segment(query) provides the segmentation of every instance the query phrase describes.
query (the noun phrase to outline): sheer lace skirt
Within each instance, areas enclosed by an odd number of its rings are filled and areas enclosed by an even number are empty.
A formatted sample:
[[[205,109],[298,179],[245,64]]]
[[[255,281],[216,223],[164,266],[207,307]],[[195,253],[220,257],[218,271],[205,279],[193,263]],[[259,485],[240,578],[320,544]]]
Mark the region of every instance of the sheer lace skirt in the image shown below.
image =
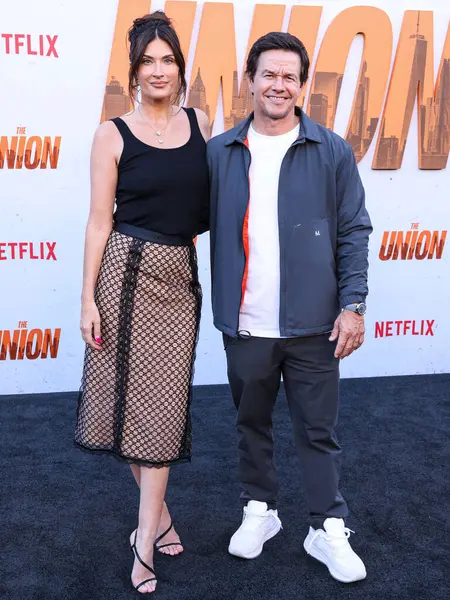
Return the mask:
[[[197,271],[195,246],[172,246],[153,243],[113,231],[109,238],[102,261],[96,288],[95,297],[101,320],[101,351],[86,348],[81,388],[78,405],[75,441],[78,446],[87,450],[107,452],[127,461],[147,466],[168,466],[176,462],[191,459],[191,430],[190,411],[191,389],[202,297]]]

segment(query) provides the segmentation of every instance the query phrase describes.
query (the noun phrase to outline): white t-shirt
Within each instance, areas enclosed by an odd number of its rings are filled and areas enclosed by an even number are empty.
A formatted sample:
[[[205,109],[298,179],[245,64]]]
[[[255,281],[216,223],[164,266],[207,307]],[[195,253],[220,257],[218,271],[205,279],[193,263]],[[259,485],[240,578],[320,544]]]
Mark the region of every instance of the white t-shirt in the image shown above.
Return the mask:
[[[298,126],[284,135],[268,136],[257,133],[251,123],[248,133],[248,144],[251,155],[251,161],[249,175],[250,194],[248,222],[248,254],[246,287],[240,311],[239,330],[247,330],[252,336],[276,338],[280,337],[279,320],[280,285],[280,258],[278,216],[278,190],[281,165],[287,151],[298,136]]]

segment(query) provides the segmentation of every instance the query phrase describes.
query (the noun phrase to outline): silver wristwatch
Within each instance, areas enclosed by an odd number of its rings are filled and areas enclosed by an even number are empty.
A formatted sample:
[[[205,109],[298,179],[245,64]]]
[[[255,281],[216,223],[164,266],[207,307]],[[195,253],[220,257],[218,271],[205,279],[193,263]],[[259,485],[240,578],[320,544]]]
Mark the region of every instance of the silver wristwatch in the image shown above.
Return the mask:
[[[342,310],[350,310],[362,316],[366,313],[367,307],[365,303],[363,302],[358,302],[360,303],[347,304],[349,305],[344,306]]]

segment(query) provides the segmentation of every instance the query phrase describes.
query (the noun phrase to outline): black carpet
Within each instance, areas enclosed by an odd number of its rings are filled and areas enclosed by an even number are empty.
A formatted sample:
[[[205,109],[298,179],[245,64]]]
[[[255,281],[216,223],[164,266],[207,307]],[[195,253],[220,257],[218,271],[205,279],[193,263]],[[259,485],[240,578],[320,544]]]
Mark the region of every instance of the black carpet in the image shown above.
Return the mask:
[[[352,509],[347,525],[357,532],[350,540],[367,565],[368,577],[362,582],[346,586],[333,580],[324,566],[305,556],[302,545],[307,529],[301,481],[284,396],[280,396],[276,412],[277,459],[282,485],[278,509],[285,529],[266,545],[262,556],[252,561],[237,560],[226,553],[229,538],[239,524],[241,516],[235,470],[234,410],[226,386],[197,388],[193,409],[195,454],[192,464],[175,466],[170,476],[168,502],[187,551],[179,557],[156,556],[155,564],[159,581],[155,598],[162,600],[329,600],[339,599],[448,600],[450,592],[450,374],[437,376],[343,380],[339,436],[344,448],[341,489]],[[125,600],[139,597],[130,587],[131,554],[127,539],[136,522],[138,492],[127,466],[109,457],[86,455],[72,446],[76,394],[0,397],[1,526],[0,593],[1,600]]]

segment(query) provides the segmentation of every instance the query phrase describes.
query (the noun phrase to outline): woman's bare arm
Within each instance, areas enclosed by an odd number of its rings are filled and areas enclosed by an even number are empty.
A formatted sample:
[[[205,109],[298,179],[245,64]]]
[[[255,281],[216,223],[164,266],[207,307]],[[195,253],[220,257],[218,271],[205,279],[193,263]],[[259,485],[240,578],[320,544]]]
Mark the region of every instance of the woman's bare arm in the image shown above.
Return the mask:
[[[95,134],[91,154],[91,198],[90,211],[86,228],[82,296],[82,310],[81,325],[83,340],[96,349],[100,349],[100,344],[92,339],[92,330],[94,330],[94,339],[100,339],[100,320],[94,300],[94,291],[102,258],[109,235],[112,229],[114,205],[117,181],[117,163],[122,151],[123,143],[115,125],[108,121],[100,125]]]
[[[195,110],[200,130],[206,142],[210,139],[210,130],[211,128],[208,116],[204,112],[199,109],[195,108]]]

